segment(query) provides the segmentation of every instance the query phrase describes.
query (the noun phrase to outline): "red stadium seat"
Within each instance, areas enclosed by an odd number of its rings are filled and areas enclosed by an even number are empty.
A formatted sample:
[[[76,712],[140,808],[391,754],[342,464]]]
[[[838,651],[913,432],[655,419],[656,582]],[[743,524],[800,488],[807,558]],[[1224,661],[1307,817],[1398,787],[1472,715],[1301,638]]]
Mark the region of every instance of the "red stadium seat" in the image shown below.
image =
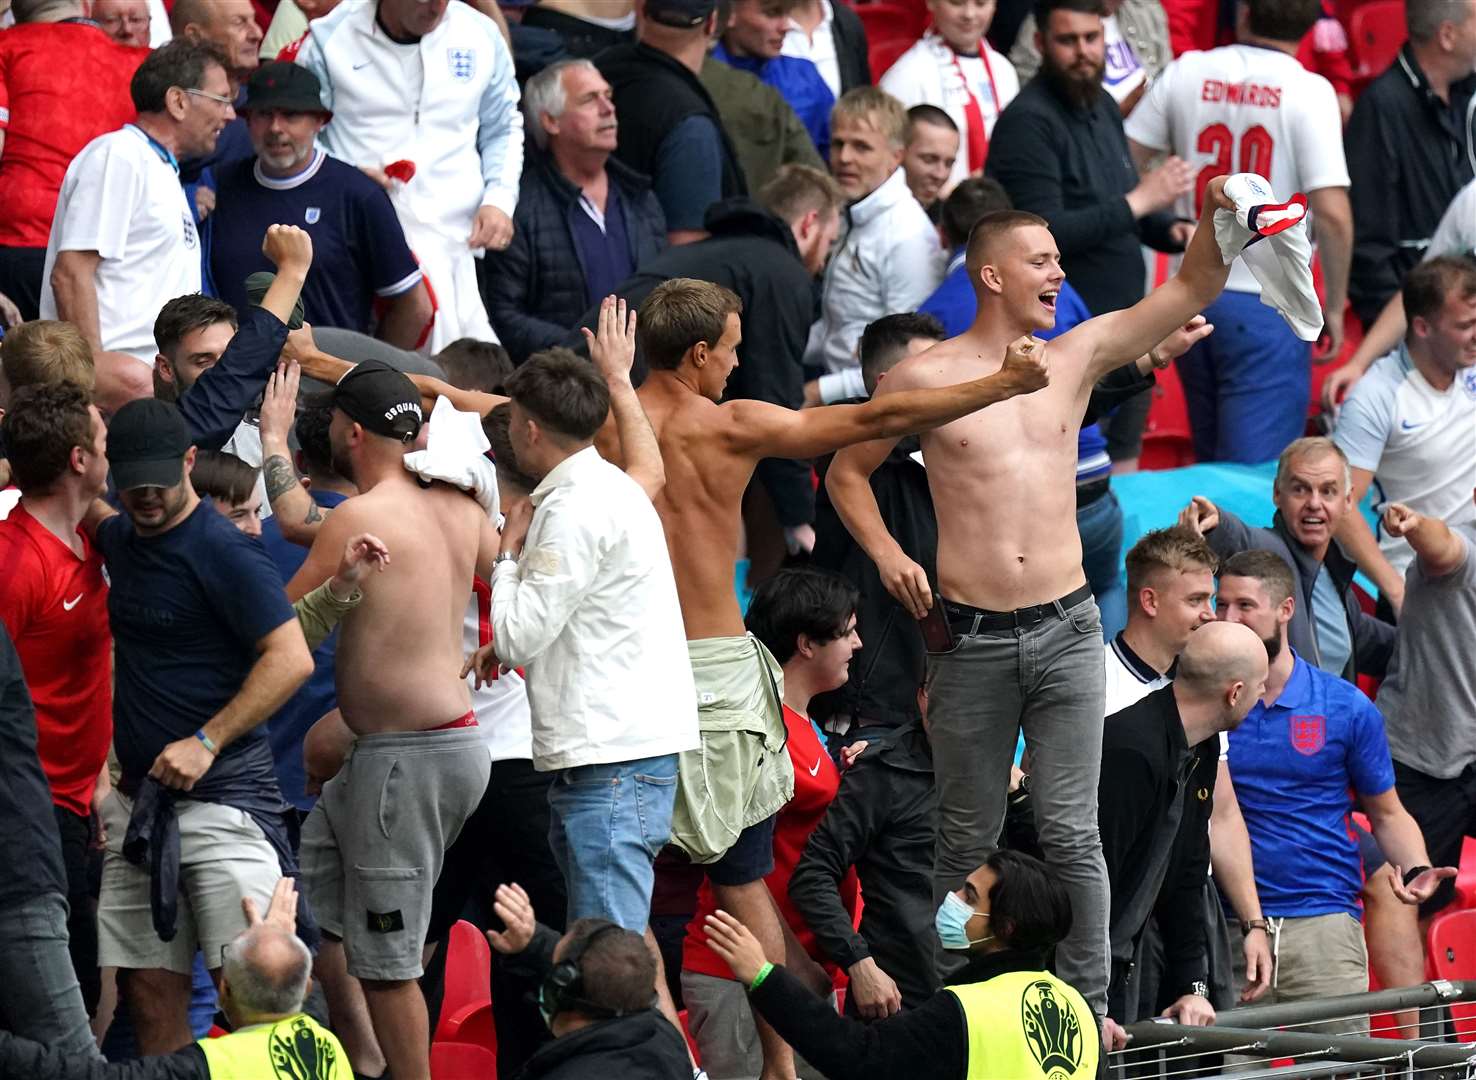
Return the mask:
[[[479,1045],[460,1042],[435,1042],[430,1048],[430,1073],[433,1080],[497,1080],[497,1061],[495,1053]]]
[[[1367,80],[1377,76],[1392,64],[1406,39],[1405,8],[1403,0],[1377,0],[1363,5],[1353,11],[1349,21],[1350,41],[1356,60],[1356,75],[1361,80]]]
[[[897,38],[870,45],[869,51],[869,65],[873,80],[879,80],[912,45],[913,41],[906,38]]]
[[[1476,910],[1448,910],[1435,918],[1428,929],[1427,946],[1432,972],[1437,979],[1462,980],[1476,978]],[[1476,1005],[1450,1005],[1457,1038],[1462,1042],[1476,1042]]]
[[[473,1043],[495,1054],[497,1043],[491,1008],[490,977],[490,947],[484,936],[469,922],[460,919],[452,928],[447,948],[442,1007],[434,1038],[435,1042]]]
[[[902,3],[877,2],[857,4],[854,9],[864,25],[869,46],[874,48],[881,43],[905,39],[909,44],[921,36],[924,26],[925,9],[921,9]],[[873,69],[873,78],[881,74]]]

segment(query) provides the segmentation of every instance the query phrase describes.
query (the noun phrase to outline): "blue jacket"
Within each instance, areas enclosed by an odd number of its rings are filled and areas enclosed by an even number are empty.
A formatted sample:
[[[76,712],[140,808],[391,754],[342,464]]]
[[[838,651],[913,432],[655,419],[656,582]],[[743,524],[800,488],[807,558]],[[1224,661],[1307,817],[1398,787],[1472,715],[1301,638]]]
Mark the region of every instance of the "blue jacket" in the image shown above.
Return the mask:
[[[530,354],[562,342],[595,298],[587,296],[586,275],[574,237],[572,217],[584,213],[579,204],[580,190],[559,172],[549,155],[531,150],[527,154],[514,221],[515,231],[509,247],[500,253],[487,252],[485,301],[490,321],[515,364],[521,364]],[[611,157],[605,166],[609,180],[618,193],[634,268],[638,269],[666,246],[666,221],[647,179]]]

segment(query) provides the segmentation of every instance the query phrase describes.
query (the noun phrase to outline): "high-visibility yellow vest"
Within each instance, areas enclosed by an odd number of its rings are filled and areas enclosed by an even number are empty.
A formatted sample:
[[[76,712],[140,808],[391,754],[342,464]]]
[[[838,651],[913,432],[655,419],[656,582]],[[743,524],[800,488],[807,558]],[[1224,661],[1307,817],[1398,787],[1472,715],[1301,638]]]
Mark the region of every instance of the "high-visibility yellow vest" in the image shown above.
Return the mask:
[[[965,1015],[967,1042],[966,1080],[1087,1080],[1096,1076],[1101,1042],[1092,1012],[1076,989],[1046,971],[1015,971],[978,983],[946,987],[957,997]]]
[[[204,1039],[198,1043],[205,1055],[212,1080],[353,1080],[353,1074],[346,1054],[336,1037],[305,1014],[299,1014],[273,1023],[253,1026],[220,1038]]]

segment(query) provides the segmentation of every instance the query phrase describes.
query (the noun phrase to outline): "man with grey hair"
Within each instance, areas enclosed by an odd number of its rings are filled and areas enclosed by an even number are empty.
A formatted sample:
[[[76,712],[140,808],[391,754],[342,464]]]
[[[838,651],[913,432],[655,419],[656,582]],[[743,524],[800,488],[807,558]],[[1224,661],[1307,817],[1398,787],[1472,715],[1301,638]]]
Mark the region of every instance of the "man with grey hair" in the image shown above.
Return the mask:
[[[1293,441],[1280,455],[1272,497],[1277,510],[1269,529],[1250,526],[1202,496],[1194,496],[1178,520],[1203,535],[1220,559],[1248,549],[1272,550],[1294,568],[1298,579],[1297,603],[1288,632],[1292,647],[1311,664],[1332,675],[1352,681],[1360,674],[1383,677],[1394,645],[1394,627],[1364,612],[1350,588],[1357,566],[1333,538],[1344,515],[1354,511],[1348,459],[1331,438],[1309,437]]]
[[[485,301],[492,324],[516,365],[534,353],[562,342],[583,314],[666,246],[666,221],[649,181],[611,156],[616,146],[618,126],[611,87],[590,60],[574,59],[551,64],[528,80],[524,91],[525,125],[534,143],[526,153],[513,239],[505,251],[487,256]]]

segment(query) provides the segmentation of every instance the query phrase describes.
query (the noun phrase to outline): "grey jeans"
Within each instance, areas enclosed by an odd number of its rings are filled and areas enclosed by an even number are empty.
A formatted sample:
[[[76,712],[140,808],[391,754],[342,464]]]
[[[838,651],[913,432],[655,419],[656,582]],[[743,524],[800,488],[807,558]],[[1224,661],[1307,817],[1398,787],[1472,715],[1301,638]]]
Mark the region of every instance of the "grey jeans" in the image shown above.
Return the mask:
[[[1095,601],[1089,598],[1067,609],[1056,603],[1056,614],[1027,629],[1018,627],[964,636],[950,653],[929,656],[928,718],[939,804],[939,822],[935,854],[935,900],[959,886],[998,842],[1003,826],[1010,771],[1021,730],[1031,757],[1031,799],[1042,849],[1070,895],[1073,911],[1072,930],[1057,952],[1057,973],[1076,988],[1099,1015],[1105,1011],[1109,973],[1108,919],[1109,889],[1099,834],[1097,801],[1104,713],[1105,673],[1100,617]]]
[[[6,988],[0,996],[0,1026],[25,1037],[63,1052],[99,1057],[70,955],[67,926],[68,908],[60,893],[47,893],[0,912],[0,984]]]

